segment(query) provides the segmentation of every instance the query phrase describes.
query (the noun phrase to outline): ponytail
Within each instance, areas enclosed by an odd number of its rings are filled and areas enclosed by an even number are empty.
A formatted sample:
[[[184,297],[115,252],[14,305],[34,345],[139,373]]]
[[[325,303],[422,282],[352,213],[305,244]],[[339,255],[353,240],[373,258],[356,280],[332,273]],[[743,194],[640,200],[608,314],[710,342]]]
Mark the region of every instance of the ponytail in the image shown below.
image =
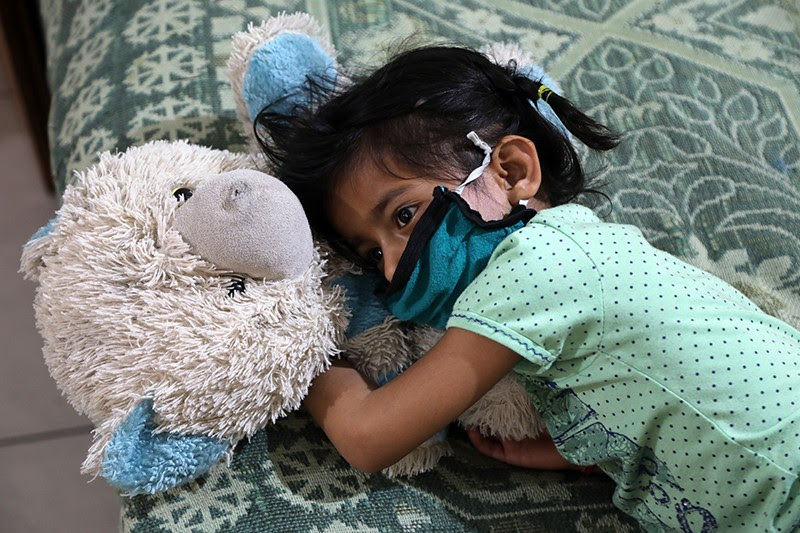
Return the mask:
[[[620,137],[612,132],[605,126],[599,123],[576,108],[571,102],[554,91],[540,81],[532,80],[525,76],[516,74],[513,79],[520,91],[525,95],[535,104],[542,100],[549,105],[564,126],[580,141],[591,149],[605,151],[615,148],[620,143]]]

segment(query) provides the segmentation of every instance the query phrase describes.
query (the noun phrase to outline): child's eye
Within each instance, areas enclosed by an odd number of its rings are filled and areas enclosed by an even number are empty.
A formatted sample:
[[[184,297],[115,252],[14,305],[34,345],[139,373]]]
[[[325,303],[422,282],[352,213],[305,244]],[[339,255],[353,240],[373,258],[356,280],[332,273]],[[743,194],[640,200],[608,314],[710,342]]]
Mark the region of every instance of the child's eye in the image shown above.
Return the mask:
[[[383,257],[381,249],[376,247],[371,249],[367,251],[366,255],[366,259],[372,264],[376,266],[380,263]]]
[[[403,207],[398,210],[395,216],[397,221],[401,227],[405,226],[412,221],[417,210],[417,207],[413,206]]]

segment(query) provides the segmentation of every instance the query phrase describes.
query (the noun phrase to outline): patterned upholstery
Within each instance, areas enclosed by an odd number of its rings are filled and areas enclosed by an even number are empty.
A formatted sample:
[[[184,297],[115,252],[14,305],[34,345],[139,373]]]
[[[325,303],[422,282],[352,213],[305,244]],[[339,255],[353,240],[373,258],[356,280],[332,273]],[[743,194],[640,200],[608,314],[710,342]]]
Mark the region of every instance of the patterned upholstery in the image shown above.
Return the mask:
[[[61,192],[74,170],[90,166],[98,150],[121,149],[153,139],[185,139],[219,148],[246,149],[223,68],[231,34],[278,11],[308,11],[324,24],[346,65],[380,63],[386,56],[382,50],[413,33],[421,43],[436,39],[476,46],[498,41],[516,41],[559,81],[567,98],[626,136],[623,145],[606,159],[589,158],[589,167],[598,169],[613,206],[607,219],[638,224],[652,243],[727,279],[768,311],[797,326],[800,321],[800,6],[795,0],[495,0],[491,2],[434,0],[226,0],[215,2],[196,0],[40,0],[47,40],[49,79],[54,94],[50,126],[54,179]],[[123,499],[122,528],[131,531],[412,531],[451,530],[634,531],[639,528],[611,506],[611,485],[605,478],[523,471],[477,456],[463,440],[456,439],[457,456],[444,460],[435,471],[402,482],[350,470],[307,416],[299,413],[279,422],[239,449],[231,466],[220,465],[201,481],[163,495]]]

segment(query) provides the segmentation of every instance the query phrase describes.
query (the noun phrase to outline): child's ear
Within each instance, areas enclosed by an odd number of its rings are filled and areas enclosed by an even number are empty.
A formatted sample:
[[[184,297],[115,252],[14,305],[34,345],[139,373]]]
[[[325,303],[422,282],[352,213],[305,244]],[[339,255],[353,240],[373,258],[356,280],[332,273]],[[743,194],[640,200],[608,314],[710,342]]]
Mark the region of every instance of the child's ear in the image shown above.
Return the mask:
[[[541,171],[536,147],[532,141],[519,135],[507,135],[500,140],[493,151],[490,167],[494,172],[498,185],[506,192],[509,203],[513,206],[532,198],[538,193],[541,185]]]

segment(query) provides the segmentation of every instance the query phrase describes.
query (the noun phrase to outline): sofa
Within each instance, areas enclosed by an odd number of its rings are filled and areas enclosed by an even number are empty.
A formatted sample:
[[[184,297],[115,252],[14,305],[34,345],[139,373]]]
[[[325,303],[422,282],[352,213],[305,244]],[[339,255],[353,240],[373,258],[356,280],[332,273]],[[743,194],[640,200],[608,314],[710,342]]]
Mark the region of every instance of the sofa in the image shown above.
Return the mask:
[[[232,34],[279,11],[305,11],[317,18],[339,52],[339,62],[352,67],[378,64],[410,34],[418,42],[455,42],[475,47],[492,42],[516,42],[558,80],[564,94],[591,115],[625,135],[622,145],[608,156],[585,155],[610,201],[595,206],[605,219],[639,225],[650,242],[731,282],[769,313],[800,326],[800,4],[791,1],[741,0],[497,0],[493,2],[432,0],[230,0],[215,2],[195,0],[39,0],[46,55],[46,74],[51,93],[48,138],[54,188],[60,195],[76,171],[92,165],[99,151],[123,149],[155,139],[182,139],[217,148],[247,151],[224,69]],[[412,478],[393,479],[352,469],[302,410],[279,421],[238,447],[230,465],[221,464],[195,482],[156,496],[121,497],[121,530],[134,532],[217,531],[639,531],[639,525],[613,507],[613,484],[603,475],[531,471],[504,465],[477,454],[458,430],[452,432],[455,453],[431,471]]]

